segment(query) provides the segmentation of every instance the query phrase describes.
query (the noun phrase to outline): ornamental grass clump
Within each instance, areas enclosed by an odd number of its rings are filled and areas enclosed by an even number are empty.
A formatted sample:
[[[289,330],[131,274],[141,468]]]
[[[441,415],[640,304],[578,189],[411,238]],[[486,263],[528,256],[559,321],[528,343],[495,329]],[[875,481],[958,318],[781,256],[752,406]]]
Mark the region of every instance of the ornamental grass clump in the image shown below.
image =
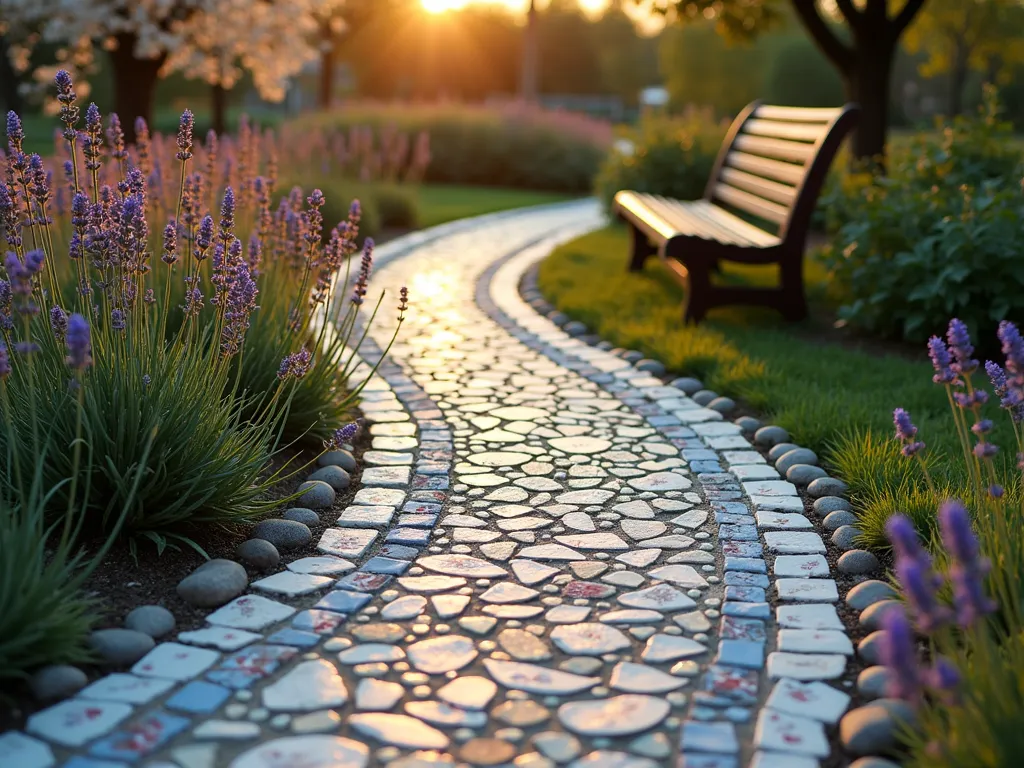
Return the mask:
[[[1015,765],[1024,751],[1024,732],[1020,727],[1024,698],[1024,519],[1020,478],[1024,467],[1024,340],[1015,324],[1002,320],[997,332],[1004,358],[1003,365],[988,360],[983,368],[1016,438],[1013,462],[1000,462],[1000,448],[991,440],[994,424],[984,409],[989,400],[967,325],[953,318],[944,339],[932,337],[927,345],[934,369],[933,380],[946,391],[967,472],[960,493],[969,503],[947,498],[938,503],[937,523],[920,536],[909,517],[894,514],[885,527],[894,553],[894,578],[902,593],[905,608],[887,613],[882,657],[890,672],[889,695],[909,702],[915,709],[915,722],[902,724],[910,765],[958,768],[993,768]],[[932,475],[935,467],[926,461],[927,446],[906,411],[897,408],[893,417],[903,456],[920,464],[927,492],[935,502],[948,485]]]
[[[62,129],[61,180],[57,181],[36,155],[25,156],[18,115],[8,115],[6,175],[0,183],[0,235],[5,244],[4,280],[0,281],[0,330],[11,354],[10,419],[0,427],[0,446],[23,456],[25,466],[37,453],[28,437],[37,423],[57,448],[41,466],[44,486],[55,488],[47,513],[57,516],[75,484],[87,490],[88,528],[109,534],[124,510],[123,529],[165,544],[170,536],[191,542],[187,528],[200,523],[228,523],[252,519],[273,506],[266,493],[289,470],[268,471],[268,463],[287,438],[328,438],[354,403],[361,385],[350,386],[346,379],[356,365],[363,296],[341,308],[334,283],[356,249],[358,206],[323,239],[322,193],[295,190],[273,211],[274,158],[261,156],[259,134],[247,126],[230,142],[210,134],[203,145],[194,140],[192,113],[184,112],[176,137],[151,136],[143,120],[136,121],[137,144],[126,148],[118,117],[111,115],[105,128],[94,104],[87,108],[82,126],[71,79],[63,71],[56,76]],[[83,387],[67,376],[64,345],[78,332],[68,317],[73,312],[90,319],[92,364]],[[134,476],[153,433],[141,497],[130,493]],[[87,474],[76,472],[73,458],[80,444],[95,457]],[[364,255],[366,277],[372,262],[372,243]]]

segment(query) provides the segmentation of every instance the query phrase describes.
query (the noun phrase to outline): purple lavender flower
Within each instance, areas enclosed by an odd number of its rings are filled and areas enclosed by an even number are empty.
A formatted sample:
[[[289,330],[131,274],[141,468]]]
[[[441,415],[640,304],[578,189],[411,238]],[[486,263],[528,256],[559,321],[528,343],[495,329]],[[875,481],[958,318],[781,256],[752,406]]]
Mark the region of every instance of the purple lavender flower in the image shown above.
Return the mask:
[[[911,457],[925,448],[925,443],[913,440],[918,431],[917,427],[912,423],[909,413],[902,408],[896,408],[893,413],[893,419],[896,431],[896,437],[903,443],[902,452],[904,456]],[[404,311],[404,308],[400,306],[400,310]]]
[[[948,622],[951,617],[951,612],[939,602],[936,593],[936,576],[919,560],[901,558],[896,561],[895,570],[908,604],[913,612],[918,629],[924,633],[929,633]]]
[[[102,126],[101,115],[99,109],[95,103],[90,103],[85,113],[86,132],[97,134],[102,130]]]
[[[374,242],[371,238],[367,238],[364,242],[363,252],[359,272],[356,281],[351,302],[357,306],[362,304],[367,291],[367,287],[372,269]]]
[[[399,321],[404,320],[404,313],[407,311],[409,303],[409,294],[408,289],[405,285],[400,288],[400,299],[398,307],[399,311]],[[923,448],[925,444],[920,443],[921,448]]]
[[[331,449],[339,449],[353,440],[360,430],[360,424],[357,422],[352,422],[335,430],[331,438],[327,443],[327,447]]]
[[[918,664],[917,650],[911,625],[902,609],[894,608],[886,612],[882,620],[885,631],[880,649],[881,660],[891,673],[886,688],[887,695],[904,700],[915,705],[920,701],[923,686],[922,673]]]
[[[969,374],[978,368],[979,362],[971,357],[974,351],[971,341],[969,331],[965,323],[956,318],[950,320],[947,332],[947,339],[955,360],[951,368],[955,373],[963,375]]]
[[[40,346],[36,343],[32,341],[19,341],[15,343],[15,351],[22,356],[27,357],[39,351],[40,351]]]
[[[111,328],[116,331],[124,331],[126,326],[125,317],[123,310],[116,308],[111,311]]]
[[[955,500],[948,500],[941,505],[938,514],[942,541],[955,562],[949,573],[959,622],[964,627],[972,625],[981,617],[995,610],[997,605],[984,594],[983,580],[990,567],[988,561],[981,557],[977,539],[972,529],[968,512],[962,504]]]
[[[298,352],[289,354],[282,359],[277,376],[282,380],[290,378],[302,378],[308,371],[310,367],[312,358],[311,353],[304,347]]]
[[[170,266],[178,261],[177,245],[177,226],[174,219],[166,225],[163,235],[163,250],[162,261]]]
[[[234,267],[234,275],[228,293],[225,314],[225,324],[222,331],[221,344],[222,355],[230,356],[236,354],[242,347],[252,311],[257,310],[256,301],[258,289],[248,270],[248,266],[243,262]]]
[[[0,279],[0,329],[9,330],[13,327],[13,321],[11,316],[13,295],[11,283],[9,281]]]
[[[233,233],[235,220],[235,196],[233,188],[229,186],[225,188],[221,209],[219,237],[225,244],[233,237]]]
[[[203,295],[198,285],[193,283],[192,278],[186,277],[185,303],[182,308],[186,316],[194,317],[199,314],[204,305]]]
[[[954,703],[957,699],[956,690],[960,683],[961,679],[960,673],[950,661],[943,657],[938,657],[930,669],[926,672],[925,677],[928,687],[932,690],[938,692],[947,703]]]
[[[212,217],[208,213],[201,221],[198,230],[196,241],[197,251],[196,258],[201,259],[205,258],[206,253],[212,243],[214,235],[214,226]]]
[[[64,125],[63,136],[67,141],[72,142],[76,139],[77,133],[75,127],[79,118],[79,110],[74,104],[77,97],[73,89],[73,82],[69,73],[61,68],[56,74],[54,80],[57,87],[57,99],[60,104],[59,119]]]
[[[50,323],[54,336],[59,340],[63,340],[66,335],[68,327],[68,317],[65,311],[60,307],[55,305],[50,310]]]
[[[899,560],[904,560],[918,562],[926,572],[931,570],[931,558],[921,545],[915,528],[909,518],[903,515],[893,515],[887,521],[885,527],[887,537],[892,545],[895,558]]]
[[[0,381],[8,377],[12,370],[7,347],[3,341],[0,341]]]
[[[22,145],[24,138],[24,133],[21,121],[19,115],[12,110],[7,113],[6,126],[6,131],[9,151],[12,156],[22,152]]]
[[[29,189],[30,193],[41,205],[45,205],[50,196],[49,183],[49,179],[44,167],[41,157],[37,154],[33,154],[30,158],[29,171]]]
[[[949,351],[942,339],[936,336],[932,336],[928,343],[929,355],[936,373],[933,377],[933,382],[941,384],[950,384],[957,378],[952,369],[952,365]]]
[[[192,157],[194,117],[190,110],[185,109],[180,118],[177,139],[178,152],[176,154],[176,158],[181,161],[186,161]]]
[[[1024,339],[1014,323],[1004,320],[1000,324],[996,333],[1002,344],[1002,350],[1006,358],[1006,367],[1008,372],[1014,376],[1024,376]]]
[[[68,320],[68,327],[66,335],[66,342],[68,351],[67,362],[70,367],[78,372],[82,372],[92,363],[90,329],[88,323],[84,317],[77,313],[73,313]]]
[[[111,113],[109,117],[109,126],[107,130],[107,139],[108,143],[111,148],[111,157],[121,161],[127,157],[124,135],[119,116],[115,113]]]
[[[1013,422],[1018,423],[1024,420],[1024,393],[1020,389],[1010,388],[1006,373],[999,365],[992,361],[985,362],[985,368],[993,387],[996,396],[1000,398],[1000,405],[1009,412]]]

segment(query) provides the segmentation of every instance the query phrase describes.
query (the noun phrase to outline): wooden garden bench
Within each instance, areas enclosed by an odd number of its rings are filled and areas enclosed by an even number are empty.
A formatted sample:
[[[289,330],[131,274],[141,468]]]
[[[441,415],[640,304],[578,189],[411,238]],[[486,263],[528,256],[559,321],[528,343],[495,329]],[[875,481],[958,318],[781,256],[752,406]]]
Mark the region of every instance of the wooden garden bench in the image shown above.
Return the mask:
[[[732,124],[721,147],[702,200],[685,202],[632,191],[619,191],[614,198],[613,211],[630,225],[632,237],[629,271],[641,271],[647,257],[656,253],[688,289],[683,319],[699,323],[712,307],[733,304],[761,305],[776,308],[788,320],[801,320],[807,313],[802,271],[803,253],[812,215],[820,189],[841,142],[857,120],[860,108],[852,103],[840,108],[798,108],[763,105],[756,101],[745,108]],[[721,260],[750,264],[779,264],[780,279],[777,288],[712,285],[711,273],[717,269]]]

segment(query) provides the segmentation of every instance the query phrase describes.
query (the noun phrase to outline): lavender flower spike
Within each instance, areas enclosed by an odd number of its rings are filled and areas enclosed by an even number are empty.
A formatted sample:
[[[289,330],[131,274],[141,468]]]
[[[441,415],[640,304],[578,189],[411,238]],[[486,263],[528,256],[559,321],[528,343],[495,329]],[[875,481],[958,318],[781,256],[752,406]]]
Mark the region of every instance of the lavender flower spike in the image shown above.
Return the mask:
[[[65,311],[60,306],[53,306],[50,310],[50,322],[52,331],[58,340],[63,340],[67,334],[68,326],[68,317]]]
[[[914,440],[918,430],[916,426],[911,421],[909,413],[902,408],[896,408],[893,413],[893,418],[896,431],[896,437],[903,443],[902,452],[904,456],[911,457],[925,448],[924,442]]]
[[[916,705],[920,702],[923,685],[922,674],[918,664],[916,645],[910,623],[901,609],[895,608],[887,611],[882,620],[883,627],[886,631],[880,648],[882,661],[891,674],[886,686],[888,695]]]
[[[893,515],[887,522],[885,527],[887,536],[893,547],[894,554],[897,560],[905,560],[919,562],[924,568],[931,569],[931,558],[922,546],[913,523],[905,515]]]
[[[2,380],[9,376],[12,370],[9,356],[6,344],[0,340],[0,380]]]
[[[288,355],[282,359],[277,376],[282,380],[289,378],[301,378],[308,372],[311,361],[311,353],[304,346],[299,352],[293,353]]]
[[[186,108],[181,115],[177,137],[178,152],[176,154],[176,158],[184,162],[192,157],[194,118],[193,113]]]
[[[978,368],[978,361],[971,357],[974,351],[967,325],[957,318],[950,319],[947,334],[947,339],[955,360],[952,366],[954,372],[960,374],[969,374]]]
[[[327,444],[327,447],[333,449],[339,449],[344,445],[350,443],[358,433],[361,425],[357,422],[352,422],[336,430],[331,439]]]
[[[90,330],[87,320],[80,314],[74,313],[69,317],[66,341],[68,351],[67,362],[70,367],[77,371],[82,372],[92,363]]]
[[[983,580],[990,567],[990,563],[981,557],[977,539],[972,529],[968,512],[962,504],[955,500],[948,500],[940,507],[938,515],[943,543],[956,562],[950,570],[950,576],[959,623],[965,627],[972,625],[981,617],[995,610],[996,604],[984,594]]]
[[[927,634],[949,622],[952,613],[939,602],[936,593],[936,578],[921,561],[904,558],[896,560],[895,570],[904,594],[914,616],[917,627],[920,631]]]

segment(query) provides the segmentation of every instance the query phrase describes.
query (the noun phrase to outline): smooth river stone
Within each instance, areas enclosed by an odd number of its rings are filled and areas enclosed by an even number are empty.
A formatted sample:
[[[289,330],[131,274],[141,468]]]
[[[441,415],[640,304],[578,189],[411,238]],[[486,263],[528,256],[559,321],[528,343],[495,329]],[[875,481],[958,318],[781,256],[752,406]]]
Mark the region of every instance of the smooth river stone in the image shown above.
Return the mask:
[[[449,576],[419,576],[417,577],[400,577],[398,581],[401,586],[412,592],[429,593],[441,592],[464,586],[467,582],[465,578]]]
[[[405,711],[426,722],[443,727],[457,727],[480,728],[487,724],[487,714],[479,711],[469,711],[456,707],[444,702],[430,701],[413,701],[405,703]]]
[[[655,520],[627,520],[622,521],[621,526],[623,532],[632,539],[637,540],[649,539],[664,534],[667,529],[666,524]]]
[[[263,705],[271,711],[288,712],[304,712],[339,707],[345,704],[348,699],[348,692],[344,682],[334,665],[325,659],[316,659],[302,662],[273,683],[262,690]]]
[[[651,506],[645,501],[641,500],[635,500],[614,505],[612,511],[617,512],[627,517],[635,519],[654,519],[655,513]]]
[[[580,623],[578,624],[568,624],[556,627],[551,633],[551,640],[562,650],[569,654],[595,656],[622,650],[631,646],[629,638],[618,629],[601,623]]]
[[[450,635],[423,640],[407,647],[408,658],[417,670],[431,674],[441,674],[463,668],[474,660],[478,654],[475,644],[470,638],[457,635]]]
[[[525,602],[531,600],[540,594],[537,590],[514,583],[506,582],[493,585],[480,596],[481,601],[494,604],[508,604]]]
[[[656,663],[664,662],[699,655],[707,651],[706,647],[697,641],[675,635],[657,634],[649,639],[641,657],[645,661]]]
[[[497,685],[489,679],[478,676],[465,676],[456,678],[437,691],[437,696],[448,704],[462,709],[479,710],[487,706],[497,692]]]
[[[576,531],[591,532],[596,530],[596,525],[593,518],[590,514],[582,512],[572,512],[560,518],[562,524]]]
[[[353,665],[365,663],[388,663],[405,659],[405,653],[402,648],[394,645],[382,643],[361,643],[341,651],[338,655],[339,662],[346,665]]]
[[[545,544],[527,547],[520,551],[519,556],[525,558],[534,558],[540,560],[573,561],[584,560],[587,559],[583,554],[560,544]]]
[[[542,661],[551,658],[551,652],[546,643],[532,633],[521,629],[510,628],[502,630],[497,637],[497,641],[501,648],[516,660],[523,661]]]
[[[620,736],[643,732],[659,724],[669,713],[670,705],[664,698],[635,694],[624,694],[607,699],[569,702],[559,707],[558,716],[563,725],[569,730],[578,734],[596,737],[607,737]]]
[[[522,583],[527,585],[531,585],[545,580],[556,574],[562,572],[557,568],[530,560],[520,560],[516,559],[510,563],[513,572],[518,580]]]
[[[586,489],[582,490],[575,490],[564,493],[556,497],[556,502],[560,504],[576,504],[591,505],[602,504],[615,495],[613,491],[602,489]]]
[[[469,578],[499,578],[508,575],[507,571],[503,568],[485,560],[468,555],[451,554],[431,555],[419,558],[415,563],[427,570],[451,576],[457,576]]]
[[[348,716],[347,722],[356,732],[389,745],[404,749],[445,749],[449,743],[448,737],[416,718],[407,715],[384,713],[356,713]]]
[[[381,617],[388,620],[402,620],[411,619],[421,614],[426,606],[427,602],[426,598],[418,595],[408,595],[397,599],[383,607],[381,611]]]
[[[365,768],[369,758],[368,746],[353,740],[331,735],[301,735],[270,740],[243,753],[230,763],[230,768],[278,768],[282,766],[301,766],[305,768]]]
[[[544,695],[569,695],[590,689],[601,682],[601,678],[578,675],[532,664],[492,659],[485,659],[483,663],[487,671],[494,680],[506,688]]]
[[[514,421],[532,421],[548,415],[546,410],[539,408],[527,406],[503,406],[489,412],[489,414],[503,420]]]

